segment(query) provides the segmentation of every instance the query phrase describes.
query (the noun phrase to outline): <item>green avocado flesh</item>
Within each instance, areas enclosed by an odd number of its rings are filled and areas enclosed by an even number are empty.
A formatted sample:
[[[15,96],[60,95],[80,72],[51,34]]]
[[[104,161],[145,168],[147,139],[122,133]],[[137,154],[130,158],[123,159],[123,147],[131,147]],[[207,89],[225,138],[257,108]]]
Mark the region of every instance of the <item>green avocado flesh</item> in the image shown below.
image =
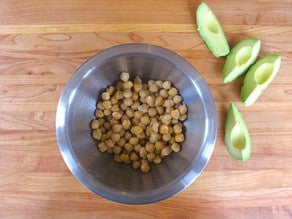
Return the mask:
[[[249,132],[242,116],[242,115],[237,108],[234,103],[231,103],[228,111],[225,126],[225,141],[229,154],[235,159],[241,161],[245,161],[249,159],[251,152],[251,145]]]
[[[209,49],[215,57],[225,56],[229,53],[230,49],[227,41],[220,24],[219,23],[216,17],[212,11],[208,6],[206,3],[202,2],[198,7],[196,13],[196,20],[199,34]]]
[[[227,57],[223,68],[222,73],[223,82],[226,83],[230,82],[234,80],[244,73],[256,60],[257,57],[260,51],[261,46],[261,42],[259,39],[253,38],[245,38],[236,44],[231,50]]]
[[[253,104],[259,97],[272,81],[278,72],[281,64],[281,58],[279,55],[275,54],[269,54],[264,56],[260,59],[254,64],[252,65],[245,76],[241,90],[240,98],[242,102],[243,102],[245,106],[249,106]]]

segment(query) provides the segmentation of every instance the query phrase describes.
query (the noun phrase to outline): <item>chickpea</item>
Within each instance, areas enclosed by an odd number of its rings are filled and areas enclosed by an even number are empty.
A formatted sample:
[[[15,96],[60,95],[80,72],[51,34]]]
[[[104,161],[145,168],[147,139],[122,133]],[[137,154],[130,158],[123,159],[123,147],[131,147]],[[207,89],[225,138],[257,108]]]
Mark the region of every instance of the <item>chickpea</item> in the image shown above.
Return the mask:
[[[155,83],[157,84],[159,88],[162,88],[163,84],[163,81],[161,80],[157,80]]]
[[[152,133],[149,139],[150,142],[154,143],[159,140],[161,139],[161,135],[157,133]]]
[[[150,107],[154,107],[155,105],[155,100],[156,100],[154,96],[153,95],[150,95],[146,96],[146,102]]]
[[[129,73],[125,72],[122,72],[120,75],[120,77],[121,81],[125,81],[124,82],[129,80],[130,76]]]
[[[124,146],[125,150],[129,152],[131,152],[134,148],[132,144],[128,143],[127,142]]]
[[[129,143],[134,146],[134,145],[138,144],[139,140],[137,137],[132,137],[129,139]]]
[[[137,101],[139,98],[139,97],[138,93],[134,92],[132,94],[132,99],[133,101]]]
[[[131,108],[127,108],[126,111],[126,115],[130,118],[132,118],[134,115],[134,113],[132,109]]]
[[[107,116],[111,115],[112,113],[113,112],[109,109],[105,109],[104,111],[104,115]]]
[[[132,162],[132,165],[133,169],[139,169],[141,164],[140,163],[138,160],[136,160]]]
[[[134,91],[138,93],[139,93],[139,90],[140,92],[143,88],[143,85],[140,83],[135,82],[133,86]]]
[[[176,88],[172,87],[168,90],[168,95],[170,96],[174,96],[178,94],[178,90]]]
[[[93,121],[92,119],[91,126],[92,129],[96,129],[100,127],[100,125],[99,120],[94,119]]]
[[[149,90],[154,93],[158,92],[159,88],[160,87],[156,84],[153,84],[149,85]]]
[[[134,135],[138,135],[142,133],[143,131],[143,129],[139,126],[132,126],[131,131]]]
[[[175,95],[173,98],[174,103],[177,104],[181,102],[182,101],[182,97],[179,95]]]
[[[174,103],[172,99],[166,99],[164,102],[163,106],[167,108],[170,108],[174,106]]]
[[[146,156],[148,161],[151,162],[152,162],[155,157],[155,153],[151,152],[149,154],[148,152]]]
[[[117,145],[120,147],[124,147],[124,146],[126,142],[125,138],[121,138],[117,141]]]
[[[154,104],[156,107],[163,106],[164,102],[164,98],[160,96],[157,96],[155,99],[155,103]]]
[[[98,149],[102,152],[104,152],[108,149],[107,148],[104,142],[100,142],[98,145]]]
[[[148,113],[150,117],[153,117],[157,115],[157,111],[156,108],[149,108]]]
[[[146,158],[147,154],[146,148],[145,147],[141,147],[139,151],[139,156],[142,158]]]
[[[131,161],[135,161],[139,159],[139,158],[137,154],[138,153],[132,152],[130,155],[130,159]]]
[[[99,129],[95,129],[92,134],[94,139],[100,140],[102,135],[102,133],[100,129],[98,128]]]
[[[141,118],[141,123],[145,125],[146,125],[150,124],[150,119],[148,115],[143,115]]]
[[[171,88],[171,82],[169,81],[164,81],[162,85],[163,89],[168,90]]]
[[[145,148],[148,153],[149,152],[154,152],[155,150],[155,145],[153,143],[149,142],[145,145]]]
[[[127,81],[123,82],[123,89],[126,90],[130,90],[133,86],[133,82],[131,81]]]
[[[154,163],[157,164],[161,163],[162,159],[160,155],[156,155],[153,160]]]
[[[124,138],[127,140],[129,140],[132,136],[131,132],[127,131],[126,131],[124,135]]]
[[[187,108],[185,104],[183,104],[179,106],[178,109],[181,115],[182,114],[186,114],[187,110]]]
[[[156,106],[156,109],[159,115],[163,115],[165,111],[163,107],[162,106],[158,106],[157,108]]]
[[[181,132],[180,134],[176,134],[175,137],[175,141],[178,142],[183,142],[184,140],[184,136]]]
[[[180,115],[179,120],[182,121],[186,120],[187,116],[186,114],[182,114],[184,115]]]
[[[112,105],[110,100],[105,100],[104,102],[103,100],[103,105],[105,109],[111,109]]]
[[[114,146],[113,148],[113,152],[116,154],[120,154],[122,150],[122,148],[118,146]]]
[[[125,130],[129,130],[131,127],[131,121],[128,119],[126,119],[122,121],[122,126]]]
[[[123,97],[123,92],[121,90],[117,90],[114,94],[114,96],[117,100],[121,100]]]
[[[173,127],[173,130],[175,134],[179,134],[182,133],[182,124],[178,123],[179,124],[175,124]]]
[[[161,150],[161,157],[164,157],[169,155],[172,151],[170,147],[167,146],[165,147]]]
[[[115,133],[111,135],[111,139],[114,143],[115,142],[119,141],[120,137],[120,134],[116,133]]]
[[[104,115],[102,110],[98,109],[97,109],[95,113],[95,116],[98,118],[103,118]]]
[[[126,98],[123,100],[123,104],[128,107],[132,105],[133,101],[131,98]],[[127,109],[127,108],[126,107],[126,109]]]
[[[106,89],[106,93],[107,91],[111,96],[115,91],[115,87],[114,86],[110,86]]]
[[[149,108],[149,106],[147,104],[143,103],[143,104],[138,106],[138,110],[143,113],[147,113],[147,112]]]
[[[172,110],[170,114],[171,114],[172,118],[178,120],[180,116],[180,113],[178,109],[174,109],[176,110]]]
[[[101,96],[102,98],[102,100],[110,100],[110,98],[111,96],[109,92],[103,92]]]
[[[168,142],[171,138],[171,137],[170,133],[167,133],[162,135],[162,140],[166,142]]]
[[[179,152],[181,148],[181,146],[179,144],[175,142],[175,144],[174,142],[171,146],[172,151],[177,152]]]
[[[168,91],[166,89],[162,89],[159,91],[159,95],[164,98],[167,98],[168,96]]]
[[[122,153],[120,156],[122,162],[127,163],[131,160],[130,159],[129,154]]]
[[[164,124],[160,126],[160,133],[163,135],[168,133],[169,131],[169,129],[167,125]]]
[[[139,153],[142,146],[139,144],[135,145],[134,146],[134,150],[138,153]]]
[[[122,115],[119,111],[115,111],[117,112],[112,112],[112,116],[113,118],[118,120],[121,119]]]
[[[147,163],[142,163],[140,167],[140,170],[145,173],[149,172],[150,168],[149,164]]]
[[[121,159],[120,155],[116,154],[114,156],[114,160],[117,162],[121,163],[122,162]]]
[[[97,109],[102,110],[104,110],[103,102],[98,102],[97,105]]]

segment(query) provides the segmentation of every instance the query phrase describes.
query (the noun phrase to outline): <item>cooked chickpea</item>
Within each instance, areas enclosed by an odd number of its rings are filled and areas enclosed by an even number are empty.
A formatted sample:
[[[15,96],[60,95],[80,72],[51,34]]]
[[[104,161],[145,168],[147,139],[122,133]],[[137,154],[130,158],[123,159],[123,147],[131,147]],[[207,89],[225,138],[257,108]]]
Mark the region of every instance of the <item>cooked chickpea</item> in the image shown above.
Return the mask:
[[[160,87],[156,84],[153,84],[149,85],[149,90],[154,93],[158,92],[159,88]]]
[[[133,82],[131,81],[127,81],[123,82],[123,89],[126,90],[130,90],[133,86]]]
[[[157,164],[161,163],[162,159],[160,155],[156,155],[153,160],[154,163]]]
[[[113,118],[119,120],[117,119],[121,119],[122,115],[119,111],[114,111],[116,112],[112,112],[112,116]]]
[[[178,90],[176,88],[172,87],[168,90],[168,95],[173,96],[177,95],[178,94]]]
[[[179,134],[182,133],[182,125],[180,124],[176,124],[173,126],[173,130],[175,134]]]
[[[148,115],[143,115],[141,118],[141,123],[145,125],[148,125],[150,123],[150,119]]]
[[[124,82],[129,80],[130,76],[129,73],[125,72],[122,72],[120,75],[120,77],[121,81],[125,81]]]
[[[148,161],[151,162],[152,162],[155,157],[155,153],[151,152],[149,154],[148,152],[146,156]]]
[[[179,95],[175,95],[173,98],[174,103],[177,104],[181,102],[182,101],[182,97]]]
[[[172,110],[171,113],[172,118],[177,120],[178,118],[179,120],[180,114],[180,113],[178,109],[174,109],[176,110]]]
[[[160,126],[160,133],[163,135],[168,133],[169,131],[169,129],[167,125],[164,124]]]
[[[111,95],[110,94],[109,92],[103,92],[101,96],[103,100],[110,100]]]
[[[123,152],[120,156],[122,162],[127,163],[131,160],[130,159],[129,154],[124,153]]]
[[[162,85],[163,88],[167,90],[169,90],[171,87],[171,82],[169,81],[164,81]]]
[[[98,147],[101,152],[105,152],[107,149],[107,148],[104,142],[100,142],[98,145]]]
[[[96,129],[100,127],[100,125],[99,120],[94,119],[93,121],[92,119],[91,126],[92,129]]]
[[[133,145],[129,143],[126,143],[124,146],[125,150],[129,152],[131,152],[133,149]]]
[[[155,145],[153,143],[149,142],[145,145],[145,148],[148,153],[149,152],[154,152],[155,150]]]
[[[138,135],[142,133],[143,131],[143,129],[139,126],[132,126],[131,131],[134,135]]]
[[[171,146],[172,151],[177,152],[179,152],[181,148],[181,146],[179,144],[175,142],[175,144],[174,142]]]
[[[141,147],[139,151],[139,156],[142,158],[146,158],[147,154],[146,148],[145,147]]]
[[[120,138],[120,134],[116,133],[114,133],[113,135],[112,133],[111,139],[113,142],[117,142]]]
[[[182,114],[186,114],[187,110],[187,108],[185,104],[183,104],[179,106],[178,109],[181,115]]]
[[[164,157],[169,155],[172,151],[170,147],[167,146],[165,147],[161,150],[161,157]]]
[[[168,96],[168,91],[166,89],[162,89],[159,91],[159,95],[164,98],[167,98]]]
[[[104,111],[104,115],[107,116],[111,115],[112,113],[113,112],[109,109],[105,109]]]
[[[156,108],[149,108],[148,113],[150,117],[153,117],[157,115],[157,111]]]
[[[113,148],[113,152],[116,154],[120,154],[122,150],[122,148],[118,146],[114,146]]]
[[[149,164],[147,163],[142,163],[140,167],[140,170],[145,173],[149,172],[150,168]]]
[[[184,140],[184,136],[181,132],[180,134],[176,134],[175,137],[175,141],[178,142],[183,142]]]
[[[128,119],[126,119],[122,121],[122,127],[126,130],[130,129],[131,127],[131,121]]]
[[[135,145],[137,145],[139,141],[140,140],[136,137],[132,137],[129,139],[129,143],[134,146]]]
[[[141,164],[140,163],[138,160],[136,160],[132,162],[132,165],[133,169],[139,169]]]
[[[99,129],[95,129],[92,134],[93,138],[96,138],[94,139],[100,140],[102,136],[102,133],[100,129],[98,128]]]

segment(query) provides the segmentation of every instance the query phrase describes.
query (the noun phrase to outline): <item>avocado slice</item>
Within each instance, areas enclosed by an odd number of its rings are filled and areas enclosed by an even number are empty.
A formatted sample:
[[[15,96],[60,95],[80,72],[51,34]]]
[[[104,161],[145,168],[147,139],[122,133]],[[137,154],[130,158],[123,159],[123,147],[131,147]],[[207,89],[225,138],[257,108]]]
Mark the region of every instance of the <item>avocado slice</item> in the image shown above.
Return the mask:
[[[269,54],[264,56],[251,66],[246,75],[244,79],[242,88],[241,89],[240,99],[244,104],[245,106],[249,106],[253,104],[259,97],[262,93],[268,86],[274,78],[278,72],[280,68],[281,62],[281,57],[277,54]]]
[[[231,103],[228,110],[225,127],[225,141],[229,154],[235,159],[241,161],[245,161],[249,159],[251,152],[251,145],[249,132],[242,116],[242,115],[237,108],[234,103]]]
[[[206,3],[202,2],[198,7],[196,11],[196,15],[197,29],[201,37],[206,44],[209,49],[215,57],[225,56],[229,53],[230,49],[227,41],[220,24],[219,23],[216,17],[212,11],[208,6]]]
[[[244,39],[243,39],[234,46],[231,50],[227,57],[223,68],[222,73],[223,82],[226,83],[230,82],[234,80],[241,75],[255,62],[258,55],[260,51],[261,46],[261,42],[260,39],[254,38],[246,38]]]

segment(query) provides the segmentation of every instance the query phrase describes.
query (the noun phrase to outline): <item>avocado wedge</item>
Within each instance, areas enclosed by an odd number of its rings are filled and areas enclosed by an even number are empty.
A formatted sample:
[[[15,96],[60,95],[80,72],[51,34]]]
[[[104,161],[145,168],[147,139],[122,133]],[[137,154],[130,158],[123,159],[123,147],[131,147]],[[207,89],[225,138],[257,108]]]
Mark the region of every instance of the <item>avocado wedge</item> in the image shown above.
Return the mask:
[[[281,58],[279,55],[275,54],[269,54],[264,56],[260,59],[254,64],[252,65],[245,76],[241,90],[240,98],[242,102],[243,102],[245,106],[249,106],[253,104],[259,97],[262,93],[268,86],[274,78],[278,72],[281,64]]]
[[[231,103],[228,110],[225,127],[225,141],[229,154],[235,159],[241,161],[245,161],[249,159],[251,152],[251,145],[249,132],[242,116],[242,115],[237,108],[234,103]]]
[[[206,3],[202,2],[198,7],[196,11],[196,17],[197,27],[199,34],[209,49],[215,57],[225,56],[229,53],[230,49],[227,41],[220,24],[219,23],[216,17],[212,11],[208,6]]]
[[[227,57],[223,68],[222,73],[223,82],[226,83],[230,82],[234,80],[241,75],[255,62],[258,55],[260,51],[261,46],[261,42],[260,39],[254,38],[246,38],[244,39],[243,39],[234,46],[231,50]]]

